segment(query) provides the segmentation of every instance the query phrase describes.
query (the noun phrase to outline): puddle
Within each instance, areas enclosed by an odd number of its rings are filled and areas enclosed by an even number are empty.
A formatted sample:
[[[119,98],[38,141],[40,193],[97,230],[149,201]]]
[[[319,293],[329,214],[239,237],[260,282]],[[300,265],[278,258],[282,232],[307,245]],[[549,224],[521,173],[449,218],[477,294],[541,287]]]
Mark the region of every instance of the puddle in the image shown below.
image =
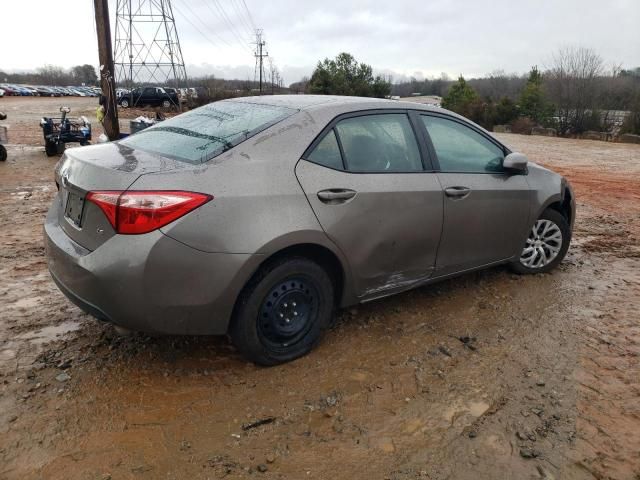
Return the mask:
[[[477,418],[484,414],[490,407],[488,403],[481,401],[473,402],[463,405],[454,405],[444,410],[443,415],[446,420],[452,425],[457,419],[467,414]]]
[[[0,350],[0,362],[4,362],[15,359],[17,355],[17,351],[11,348],[3,348],[5,349]]]
[[[37,297],[27,297],[19,299],[12,304],[13,308],[24,309],[28,309],[36,307],[41,301],[41,299]]]

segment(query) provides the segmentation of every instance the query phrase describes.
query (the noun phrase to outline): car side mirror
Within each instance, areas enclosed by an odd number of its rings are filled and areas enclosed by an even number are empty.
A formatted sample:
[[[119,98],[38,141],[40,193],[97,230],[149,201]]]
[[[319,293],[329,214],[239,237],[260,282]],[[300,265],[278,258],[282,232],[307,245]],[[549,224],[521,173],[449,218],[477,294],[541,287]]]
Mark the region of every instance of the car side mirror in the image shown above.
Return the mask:
[[[516,172],[525,172],[527,168],[528,160],[524,154],[514,152],[509,154],[504,158],[503,163],[503,167],[504,169]]]

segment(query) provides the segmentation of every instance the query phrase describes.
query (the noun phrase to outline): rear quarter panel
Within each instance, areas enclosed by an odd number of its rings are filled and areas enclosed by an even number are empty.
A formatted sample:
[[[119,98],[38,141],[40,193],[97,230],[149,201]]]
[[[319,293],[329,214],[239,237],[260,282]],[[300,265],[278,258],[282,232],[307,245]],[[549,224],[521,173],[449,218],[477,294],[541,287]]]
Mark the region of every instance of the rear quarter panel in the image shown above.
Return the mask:
[[[132,189],[179,189],[211,194],[215,199],[162,229],[163,233],[194,248],[207,252],[242,253],[264,253],[264,247],[280,237],[293,232],[323,232],[306,200],[294,174],[295,163],[308,144],[313,140],[315,128],[309,128],[310,121],[302,114],[297,114],[202,165],[184,164],[183,168],[168,172],[143,175],[132,185]]]

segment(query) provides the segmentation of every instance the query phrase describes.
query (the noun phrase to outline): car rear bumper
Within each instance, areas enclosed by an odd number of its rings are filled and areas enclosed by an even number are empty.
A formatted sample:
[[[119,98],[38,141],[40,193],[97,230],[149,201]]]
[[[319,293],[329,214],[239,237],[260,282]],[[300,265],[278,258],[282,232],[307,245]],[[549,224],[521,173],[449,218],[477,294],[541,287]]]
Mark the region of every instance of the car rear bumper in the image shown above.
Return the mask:
[[[226,334],[237,295],[261,262],[262,255],[215,253],[205,253],[187,246],[157,231],[142,235],[114,235],[94,251],[89,251],[75,242],[63,231],[58,222],[57,202],[53,204],[44,225],[46,255],[49,269],[56,284],[68,298],[86,312],[97,318],[132,330],[166,334]]]

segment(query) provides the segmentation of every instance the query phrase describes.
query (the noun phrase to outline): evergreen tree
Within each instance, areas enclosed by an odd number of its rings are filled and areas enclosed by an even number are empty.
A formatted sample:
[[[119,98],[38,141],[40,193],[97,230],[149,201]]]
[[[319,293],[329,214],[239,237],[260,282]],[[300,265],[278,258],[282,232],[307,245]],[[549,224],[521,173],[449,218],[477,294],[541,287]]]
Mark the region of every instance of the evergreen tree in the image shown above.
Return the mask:
[[[308,87],[309,93],[340,95],[347,95],[384,98],[390,94],[392,84],[381,76],[374,76],[371,66],[357,62],[350,53],[341,53],[334,59],[326,59],[318,64],[311,77]]]
[[[521,94],[519,104],[521,115],[528,117],[535,122],[539,124],[547,123],[553,112],[553,108],[546,99],[543,87],[543,76],[535,65],[531,70],[526,84]]]
[[[460,114],[464,115],[472,103],[478,101],[479,97],[473,88],[467,84],[466,80],[460,75],[457,82],[452,85],[442,101],[442,107]]]

